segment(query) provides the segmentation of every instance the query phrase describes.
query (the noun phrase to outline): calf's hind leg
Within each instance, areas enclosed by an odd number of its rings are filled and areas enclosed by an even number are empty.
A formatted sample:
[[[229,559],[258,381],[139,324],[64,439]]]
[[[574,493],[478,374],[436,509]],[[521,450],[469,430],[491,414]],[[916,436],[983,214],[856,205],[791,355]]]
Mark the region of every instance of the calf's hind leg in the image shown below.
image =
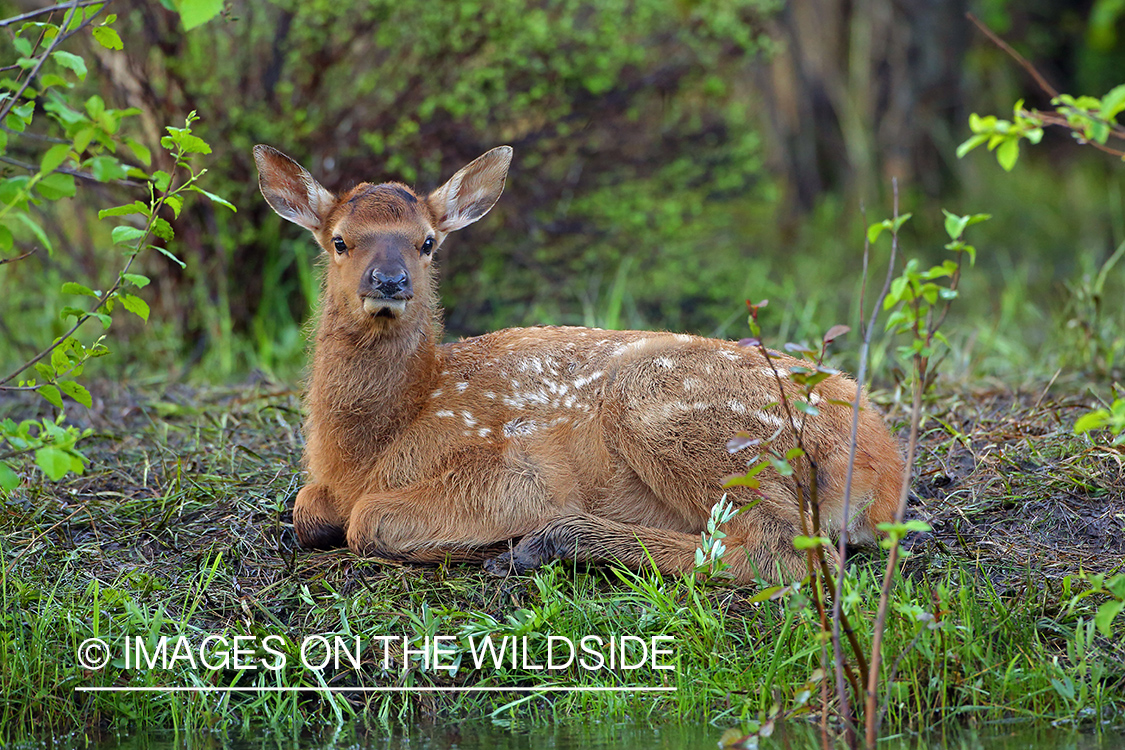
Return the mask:
[[[485,562],[486,570],[495,575],[519,574],[554,559],[571,559],[583,562],[617,562],[635,571],[653,567],[665,574],[690,574],[695,568],[695,552],[701,542],[700,536],[671,530],[618,522],[586,514],[575,514],[554,519],[538,530],[523,537],[513,549]],[[728,547],[723,559],[730,567],[729,572],[737,583],[748,583],[759,577],[769,580],[801,578],[805,572],[804,557],[793,548],[791,526],[782,520],[775,521],[758,516],[731,523],[724,544]]]

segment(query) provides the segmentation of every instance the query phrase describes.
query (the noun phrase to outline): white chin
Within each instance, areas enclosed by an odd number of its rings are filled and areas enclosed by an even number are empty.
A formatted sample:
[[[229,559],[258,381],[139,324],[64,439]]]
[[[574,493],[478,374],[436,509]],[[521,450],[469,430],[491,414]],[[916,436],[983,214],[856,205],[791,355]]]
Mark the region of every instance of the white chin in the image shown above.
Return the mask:
[[[407,302],[406,300],[387,299],[377,299],[369,297],[365,297],[363,301],[364,310],[371,315],[388,314],[394,317],[400,316],[404,313]]]

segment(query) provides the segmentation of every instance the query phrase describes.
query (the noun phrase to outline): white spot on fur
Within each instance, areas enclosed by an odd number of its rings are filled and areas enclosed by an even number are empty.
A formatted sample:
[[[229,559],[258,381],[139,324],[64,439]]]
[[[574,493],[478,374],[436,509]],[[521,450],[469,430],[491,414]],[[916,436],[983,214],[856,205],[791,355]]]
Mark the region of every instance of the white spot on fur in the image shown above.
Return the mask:
[[[737,354],[733,352],[725,350],[719,350],[718,352],[719,356],[721,356],[731,361],[740,361],[742,358]]]
[[[447,418],[455,416],[453,411],[447,410],[441,410],[435,413],[437,417]]]
[[[468,386],[468,382],[458,382],[456,385],[457,390],[460,392],[464,392]]]
[[[692,337],[688,335],[684,334],[673,334],[673,339],[678,342],[683,343],[688,343],[692,341]]]
[[[581,388],[598,379],[604,376],[604,371],[597,371],[588,376],[581,377],[575,380],[573,384],[576,389]]]
[[[757,411],[754,415],[755,419],[763,423],[771,426],[777,428],[783,427],[785,423],[781,417],[764,411]]]
[[[734,412],[740,414],[744,414],[747,412],[747,408],[745,404],[736,400],[732,400],[728,402],[729,409]]]
[[[821,402],[822,400],[821,396],[815,392],[809,393],[809,404],[815,405]]]
[[[483,438],[484,437],[488,437],[491,433],[491,428],[483,427],[478,430],[478,436]]]
[[[465,423],[467,427],[472,427],[476,425],[476,420],[470,412],[466,411],[462,411],[461,413]]]
[[[486,398],[491,400],[495,400],[496,396],[496,394],[492,392],[486,392],[482,395]]]
[[[440,397],[443,393],[443,389],[439,388],[432,392],[430,398],[432,399]]]
[[[674,365],[673,361],[667,357],[657,357],[654,361],[655,364],[661,367],[668,369],[672,369]]]
[[[690,391],[697,388],[701,387],[703,384],[703,382],[694,378],[689,378],[684,379],[683,384],[685,391]]]

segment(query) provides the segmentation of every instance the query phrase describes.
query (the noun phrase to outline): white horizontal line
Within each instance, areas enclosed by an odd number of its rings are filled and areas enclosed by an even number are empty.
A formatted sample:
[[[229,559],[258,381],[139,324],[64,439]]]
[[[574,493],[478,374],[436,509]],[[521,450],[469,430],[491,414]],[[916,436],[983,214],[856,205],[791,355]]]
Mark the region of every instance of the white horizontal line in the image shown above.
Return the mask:
[[[650,686],[622,687],[544,686],[540,687],[454,686],[445,687],[433,686],[367,686],[345,687],[319,687],[301,686],[295,687],[273,686],[243,687],[202,686],[77,686],[74,691],[81,692],[220,692],[224,693],[241,692],[255,693],[270,692],[399,692],[403,693],[464,692],[657,692],[675,692],[677,687]]]

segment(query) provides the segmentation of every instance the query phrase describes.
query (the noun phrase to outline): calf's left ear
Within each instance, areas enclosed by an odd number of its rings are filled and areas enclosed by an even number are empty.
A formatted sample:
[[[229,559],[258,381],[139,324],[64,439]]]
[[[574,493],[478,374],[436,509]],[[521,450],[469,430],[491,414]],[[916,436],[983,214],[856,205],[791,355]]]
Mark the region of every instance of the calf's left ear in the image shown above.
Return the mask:
[[[487,152],[457,172],[449,181],[429,195],[427,199],[438,219],[437,230],[443,234],[458,230],[481,219],[496,203],[503,191],[513,152],[511,146],[500,146]]]

